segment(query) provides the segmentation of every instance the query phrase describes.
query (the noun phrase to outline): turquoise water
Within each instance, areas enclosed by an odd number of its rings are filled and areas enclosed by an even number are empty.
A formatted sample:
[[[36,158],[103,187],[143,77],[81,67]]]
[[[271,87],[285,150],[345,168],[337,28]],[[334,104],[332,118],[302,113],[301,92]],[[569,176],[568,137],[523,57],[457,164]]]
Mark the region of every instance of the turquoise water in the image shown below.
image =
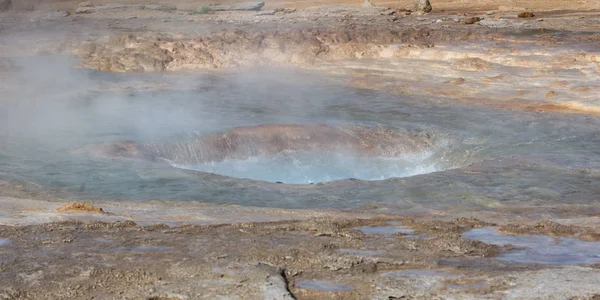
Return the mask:
[[[600,193],[600,121],[597,117],[500,110],[463,105],[440,97],[424,99],[350,87],[340,83],[344,79],[320,73],[287,69],[263,69],[259,71],[148,75],[130,74],[108,74],[72,69],[72,62],[51,57],[15,60],[23,67],[4,88],[0,105],[0,179],[31,182],[64,198],[82,199],[187,200],[248,205],[303,208],[314,207],[352,208],[374,203],[405,208],[423,205],[454,206],[459,204],[505,206],[514,203],[537,205],[563,203],[594,203]],[[401,131],[431,134],[435,140],[431,148],[413,157],[383,158],[359,158],[333,153],[284,153],[271,157],[253,157],[242,160],[228,160],[197,165],[159,164],[89,156],[72,150],[98,142],[132,140],[140,142],[163,141],[186,141],[200,136],[219,133],[235,127],[265,124],[310,124],[315,123],[383,126]],[[456,168],[468,168],[465,173]]]
[[[330,153],[301,153],[289,152],[270,156],[257,156],[246,159],[227,159],[222,161],[191,165],[182,165],[174,163],[173,166],[186,169],[219,174],[232,177],[245,178],[274,182],[297,184],[308,184],[353,178],[365,180],[382,180],[394,177],[405,177],[434,172],[436,171],[436,163],[427,159],[432,155],[428,153],[395,158],[379,157],[357,157],[349,155]]]

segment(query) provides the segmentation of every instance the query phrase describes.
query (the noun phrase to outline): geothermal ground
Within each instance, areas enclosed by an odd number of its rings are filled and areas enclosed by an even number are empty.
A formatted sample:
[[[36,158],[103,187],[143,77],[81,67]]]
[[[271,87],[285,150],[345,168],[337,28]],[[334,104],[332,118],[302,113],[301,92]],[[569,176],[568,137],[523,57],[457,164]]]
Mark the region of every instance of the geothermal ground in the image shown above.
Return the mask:
[[[196,1],[93,1],[83,4],[72,1],[15,1],[0,16],[0,299],[600,299],[600,4],[595,1],[434,1],[431,14],[411,13],[412,1],[357,3],[338,1],[272,1],[255,11],[216,11],[215,3]]]

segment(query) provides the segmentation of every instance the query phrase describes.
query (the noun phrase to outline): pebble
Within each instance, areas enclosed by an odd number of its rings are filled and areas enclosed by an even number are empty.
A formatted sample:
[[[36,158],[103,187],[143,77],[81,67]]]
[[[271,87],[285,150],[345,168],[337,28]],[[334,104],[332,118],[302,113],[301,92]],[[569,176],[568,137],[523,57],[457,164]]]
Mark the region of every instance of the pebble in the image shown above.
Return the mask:
[[[518,14],[519,19],[520,18],[531,18],[535,16],[533,12],[529,11],[524,11]]]
[[[482,20],[481,18],[477,17],[468,17],[470,18],[465,18],[463,19],[463,23],[468,25],[476,23]]]

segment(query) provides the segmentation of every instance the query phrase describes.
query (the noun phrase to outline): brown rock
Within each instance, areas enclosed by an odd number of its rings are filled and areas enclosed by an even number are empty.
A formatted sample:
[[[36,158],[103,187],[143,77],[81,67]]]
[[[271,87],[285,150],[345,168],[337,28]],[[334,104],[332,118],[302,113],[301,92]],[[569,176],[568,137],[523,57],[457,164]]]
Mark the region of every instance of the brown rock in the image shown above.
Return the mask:
[[[432,11],[432,6],[429,0],[418,0],[417,4],[415,8],[415,11],[420,12],[428,13]]]
[[[481,71],[488,70],[492,65],[491,63],[479,58],[464,58],[466,59],[461,59],[457,61],[452,65],[452,69],[456,70],[467,71]]]
[[[78,5],[79,8],[88,7],[93,7],[93,4],[89,1],[83,1],[85,2],[80,2]]]
[[[89,212],[104,213],[103,209],[98,207],[93,206],[87,203],[81,202],[73,202],[75,203],[70,203],[62,206],[56,209],[57,212],[69,211],[72,212]]]
[[[462,21],[464,24],[468,24],[468,25],[476,23],[482,20],[480,19],[482,18],[476,17],[470,17],[462,19]]]
[[[531,18],[535,16],[533,12],[529,11],[522,11],[524,12],[520,12],[518,15],[519,18]]]
[[[545,95],[545,98],[552,98],[556,96],[556,93],[553,91],[552,90],[548,91]]]
[[[406,9],[397,9],[391,14],[405,16],[407,15],[410,15],[411,13],[411,11]]]

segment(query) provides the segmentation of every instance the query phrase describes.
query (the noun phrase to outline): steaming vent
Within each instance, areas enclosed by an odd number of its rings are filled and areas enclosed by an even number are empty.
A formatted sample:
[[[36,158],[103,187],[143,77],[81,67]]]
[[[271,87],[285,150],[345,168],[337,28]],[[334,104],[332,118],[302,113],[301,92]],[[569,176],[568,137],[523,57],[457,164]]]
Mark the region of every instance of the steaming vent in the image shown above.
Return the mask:
[[[306,184],[353,178],[365,180],[381,180],[393,177],[405,177],[438,171],[440,168],[432,158],[434,153],[431,134],[414,134],[382,127],[371,127],[355,125],[334,126],[330,125],[261,125],[255,126],[234,128],[223,134],[204,136],[186,141],[169,143],[159,142],[146,143],[126,142],[109,143],[91,146],[85,149],[97,155],[115,158],[123,158],[143,160],[159,163],[165,163],[177,168],[217,174],[232,177],[295,184]]]

